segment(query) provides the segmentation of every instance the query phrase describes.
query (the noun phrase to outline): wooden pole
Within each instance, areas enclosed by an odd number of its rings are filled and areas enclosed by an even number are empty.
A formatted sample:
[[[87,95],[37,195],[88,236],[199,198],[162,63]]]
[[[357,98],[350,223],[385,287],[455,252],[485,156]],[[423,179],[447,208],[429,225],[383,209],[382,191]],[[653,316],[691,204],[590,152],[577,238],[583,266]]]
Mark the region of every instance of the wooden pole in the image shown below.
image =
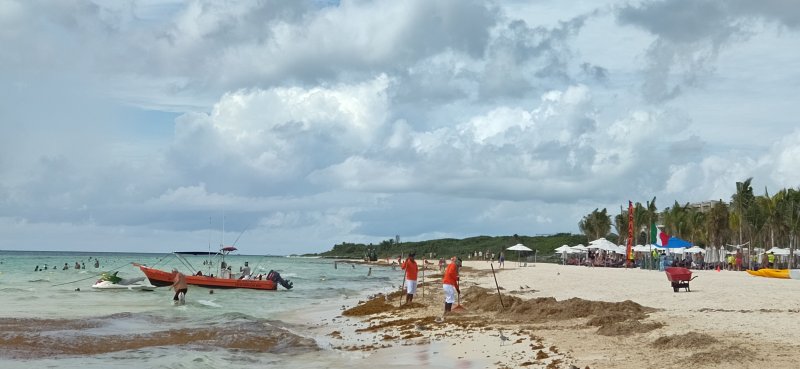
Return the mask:
[[[495,270],[494,272],[493,264],[490,263],[490,268],[491,266],[492,271],[498,294],[500,301],[502,307],[505,308],[501,295],[499,288],[499,285],[496,279]]]
[[[424,299],[425,293],[424,295],[425,289],[425,284],[424,286],[425,280],[425,273],[426,265],[426,261],[423,257],[422,281],[422,286],[421,284],[422,290],[422,296]]]

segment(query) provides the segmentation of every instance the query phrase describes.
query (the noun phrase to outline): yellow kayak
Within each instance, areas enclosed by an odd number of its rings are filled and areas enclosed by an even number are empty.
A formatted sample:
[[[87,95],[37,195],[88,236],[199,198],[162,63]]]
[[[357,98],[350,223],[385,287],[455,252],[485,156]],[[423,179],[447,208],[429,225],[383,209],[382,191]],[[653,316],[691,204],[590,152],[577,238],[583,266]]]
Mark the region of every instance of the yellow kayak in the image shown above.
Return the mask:
[[[747,270],[747,273],[756,276],[772,278],[792,279],[796,279],[800,280],[800,269],[760,269],[756,271],[752,270]]]

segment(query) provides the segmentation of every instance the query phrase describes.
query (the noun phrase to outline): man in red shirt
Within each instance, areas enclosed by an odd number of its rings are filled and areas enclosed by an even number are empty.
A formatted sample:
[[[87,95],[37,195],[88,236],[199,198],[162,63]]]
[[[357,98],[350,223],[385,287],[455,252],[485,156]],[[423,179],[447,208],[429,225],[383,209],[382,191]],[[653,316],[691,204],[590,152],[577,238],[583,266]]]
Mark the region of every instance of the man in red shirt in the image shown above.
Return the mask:
[[[451,262],[446,268],[443,279],[443,288],[445,296],[445,306],[444,310],[446,314],[451,311],[452,305],[456,300],[456,293],[460,294],[460,290],[458,284],[459,277],[458,274],[458,270],[461,265],[461,260],[454,256],[451,258]]]
[[[401,268],[405,271],[405,279],[407,295],[406,296],[406,304],[413,302],[413,297],[416,291],[417,284],[418,270],[418,266],[415,260],[415,253],[411,252],[408,256],[406,260],[401,264]]]

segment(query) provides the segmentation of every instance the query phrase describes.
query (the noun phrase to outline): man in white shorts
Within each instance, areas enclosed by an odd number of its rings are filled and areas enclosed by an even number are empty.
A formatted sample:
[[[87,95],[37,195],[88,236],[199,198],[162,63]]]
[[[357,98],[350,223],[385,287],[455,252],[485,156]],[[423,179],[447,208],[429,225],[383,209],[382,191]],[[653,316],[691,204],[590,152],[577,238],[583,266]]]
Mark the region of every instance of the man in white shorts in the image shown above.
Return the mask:
[[[406,297],[406,304],[411,303],[416,292],[418,272],[418,266],[415,260],[415,253],[413,252],[408,255],[406,260],[402,263],[401,267],[405,272],[405,285],[407,294]]]
[[[443,289],[445,296],[445,306],[444,308],[445,314],[451,311],[452,304],[456,302],[456,293],[460,294],[460,290],[458,284],[458,270],[461,265],[461,260],[454,256],[451,260],[451,262],[446,268],[443,279]]]

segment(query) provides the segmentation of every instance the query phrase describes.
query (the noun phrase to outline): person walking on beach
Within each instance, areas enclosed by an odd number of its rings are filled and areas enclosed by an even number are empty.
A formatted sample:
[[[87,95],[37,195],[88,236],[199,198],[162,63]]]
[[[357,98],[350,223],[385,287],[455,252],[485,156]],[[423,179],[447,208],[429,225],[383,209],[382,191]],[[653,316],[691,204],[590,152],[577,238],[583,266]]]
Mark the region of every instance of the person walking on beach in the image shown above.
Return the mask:
[[[499,267],[502,268],[504,267],[504,263],[505,259],[504,254],[502,251],[499,256]]]
[[[418,266],[415,260],[415,253],[413,252],[408,255],[406,260],[401,264],[401,268],[405,271],[406,297],[406,304],[411,303],[415,294],[417,285],[418,270]]]
[[[185,296],[188,291],[188,286],[186,280],[186,276],[182,273],[177,270],[178,269],[173,269],[172,272],[174,276],[173,281],[172,289],[174,289],[175,293],[173,300],[175,304],[185,304]]]
[[[443,289],[445,297],[445,302],[444,309],[445,315],[451,311],[452,305],[456,300],[456,293],[460,294],[460,291],[458,283],[459,278],[458,271],[461,265],[461,260],[453,256],[450,263],[446,268],[443,279]]]

